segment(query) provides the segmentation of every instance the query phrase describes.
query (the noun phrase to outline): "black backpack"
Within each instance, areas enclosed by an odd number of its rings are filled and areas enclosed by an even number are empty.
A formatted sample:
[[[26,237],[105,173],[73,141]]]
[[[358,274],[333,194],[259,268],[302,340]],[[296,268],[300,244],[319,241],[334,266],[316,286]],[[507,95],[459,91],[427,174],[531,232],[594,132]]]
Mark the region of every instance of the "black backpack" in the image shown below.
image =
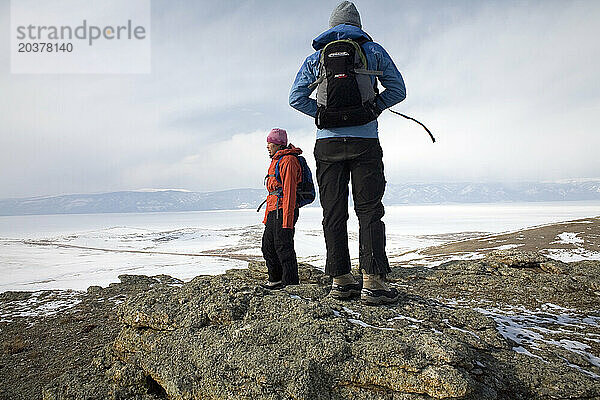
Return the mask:
[[[379,112],[375,104],[375,99],[378,92],[376,80],[372,85],[371,75],[381,76],[383,72],[368,70],[367,60],[361,45],[371,40],[362,38],[357,41],[345,39],[330,42],[321,51],[320,60],[319,77],[309,88],[317,87],[317,114],[315,120],[318,129],[363,125],[378,118]]]

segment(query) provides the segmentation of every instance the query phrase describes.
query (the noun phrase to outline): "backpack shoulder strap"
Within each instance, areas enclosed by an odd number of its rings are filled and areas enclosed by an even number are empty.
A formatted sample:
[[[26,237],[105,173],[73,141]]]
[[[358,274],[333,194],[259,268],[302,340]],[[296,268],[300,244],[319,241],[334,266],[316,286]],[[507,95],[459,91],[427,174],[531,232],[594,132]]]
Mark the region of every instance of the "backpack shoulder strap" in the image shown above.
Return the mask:
[[[297,160],[299,157],[299,155],[295,154],[284,154],[286,155],[282,155],[277,161],[275,168],[275,177],[280,184],[282,182],[279,168],[279,164],[282,158],[288,156],[294,156]],[[301,171],[302,169],[302,162],[301,164],[298,160]]]
[[[311,90],[312,90],[320,84],[325,78],[325,74],[320,73],[319,76],[313,83],[309,84],[308,89]]]
[[[286,155],[282,155],[277,161],[275,167],[275,173],[274,175],[278,182],[281,183],[282,183],[280,172],[280,167],[279,169],[280,162],[283,158],[284,157],[292,154],[284,154]]]
[[[383,71],[370,70],[368,69],[366,64],[364,69],[356,68],[354,70],[355,73],[359,74],[370,75],[379,76],[383,76]],[[355,41],[359,46],[362,52],[365,53],[365,57],[366,59],[366,54],[364,50],[363,45],[369,42],[373,42],[372,38],[361,37]]]
[[[279,168],[279,164],[282,158],[281,156],[277,161],[275,165],[275,173],[273,174],[277,181],[280,183],[282,182],[281,179]]]

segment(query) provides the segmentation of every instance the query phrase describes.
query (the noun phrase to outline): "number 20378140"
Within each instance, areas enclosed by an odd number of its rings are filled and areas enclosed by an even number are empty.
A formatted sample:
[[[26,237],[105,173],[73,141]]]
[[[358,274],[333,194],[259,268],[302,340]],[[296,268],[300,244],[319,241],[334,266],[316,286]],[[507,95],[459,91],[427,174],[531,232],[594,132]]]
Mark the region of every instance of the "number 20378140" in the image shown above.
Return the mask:
[[[53,53],[68,52],[69,53],[73,51],[73,43],[46,43],[42,42],[38,43],[26,43],[22,42],[18,44],[18,53],[28,53],[32,52],[37,53],[42,53],[44,52],[49,53]]]

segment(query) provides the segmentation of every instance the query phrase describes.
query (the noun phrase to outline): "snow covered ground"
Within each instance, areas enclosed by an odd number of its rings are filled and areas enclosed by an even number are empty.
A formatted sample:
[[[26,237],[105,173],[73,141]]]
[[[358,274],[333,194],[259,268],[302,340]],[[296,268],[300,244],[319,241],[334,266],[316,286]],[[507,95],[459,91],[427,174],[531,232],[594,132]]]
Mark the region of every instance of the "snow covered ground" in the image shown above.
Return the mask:
[[[216,274],[231,268],[244,268],[250,260],[261,258],[262,215],[251,210],[200,212],[22,216],[0,217],[0,292],[8,290],[86,289],[90,285],[106,285],[117,280],[119,274],[166,274],[185,280],[201,274]],[[553,202],[538,203],[396,206],[386,207],[387,250],[392,262],[411,258],[410,254],[426,247],[487,234],[519,230],[526,227],[600,215],[600,202]],[[299,259],[317,266],[324,266],[325,247],[321,227],[321,210],[317,208],[302,209],[296,235],[296,249]],[[358,258],[358,223],[353,215],[349,222],[350,251],[353,258]],[[555,255],[561,259],[577,259],[596,258],[596,253],[581,252],[577,254],[561,251]],[[574,244],[581,240],[573,233],[565,232],[557,241]]]

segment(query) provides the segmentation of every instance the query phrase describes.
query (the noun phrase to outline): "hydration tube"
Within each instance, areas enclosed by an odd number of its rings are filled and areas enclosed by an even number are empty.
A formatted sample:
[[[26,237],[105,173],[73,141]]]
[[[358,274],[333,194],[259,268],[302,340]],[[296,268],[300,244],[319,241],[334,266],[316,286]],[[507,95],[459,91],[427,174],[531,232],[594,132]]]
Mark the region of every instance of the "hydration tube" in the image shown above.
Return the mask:
[[[411,117],[393,110],[389,109],[392,113],[396,114],[405,118],[413,121],[417,123],[422,126],[429,135],[433,143],[437,142],[436,141],[433,135],[429,129],[423,124],[417,120]]]

